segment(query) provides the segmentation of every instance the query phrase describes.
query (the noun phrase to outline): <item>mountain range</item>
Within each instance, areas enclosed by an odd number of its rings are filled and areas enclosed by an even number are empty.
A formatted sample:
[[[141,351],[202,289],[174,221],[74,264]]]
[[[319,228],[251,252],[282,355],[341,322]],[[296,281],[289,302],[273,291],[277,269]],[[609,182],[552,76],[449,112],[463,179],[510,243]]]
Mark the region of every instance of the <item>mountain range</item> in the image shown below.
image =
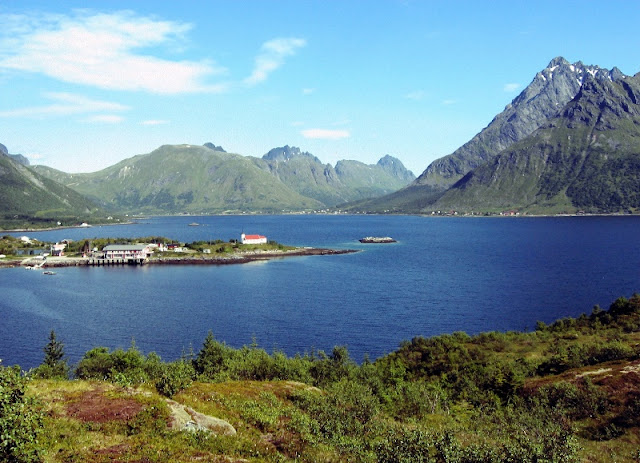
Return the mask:
[[[495,163],[498,155],[507,152],[518,144],[521,155],[536,142],[537,130],[546,130],[547,136],[560,137],[549,133],[549,126],[562,127],[569,124],[575,129],[585,121],[570,120],[570,113],[564,111],[579,98],[584,101],[586,94],[581,91],[586,83],[590,91],[590,99],[597,99],[597,94],[601,93],[601,98],[610,102],[605,96],[608,92],[619,93],[619,106],[629,108],[637,104],[632,92],[618,89],[633,87],[635,80],[615,68],[608,70],[578,62],[571,64],[561,56],[552,60],[546,68],[536,74],[532,82],[483,130],[453,153],[431,163],[417,179],[405,188],[384,197],[358,203],[352,208],[378,212],[385,211],[423,213],[445,208],[452,208],[464,210],[495,211],[508,206],[546,213],[559,212],[574,212],[585,207],[595,212],[619,211],[628,208],[628,201],[592,204],[576,199],[585,195],[576,191],[585,186],[574,183],[571,191],[573,195],[569,199],[557,196],[552,200],[543,186],[533,200],[524,200],[516,189],[516,179],[509,179],[509,175],[525,176],[537,173],[497,171],[493,188],[482,193],[477,188],[470,188],[468,174],[480,168],[471,184],[478,184],[480,172],[485,172],[486,166]],[[603,114],[615,128],[608,131],[611,142],[618,136],[635,138],[635,124],[627,125],[613,121],[614,117],[632,122],[634,110]],[[569,156],[564,143],[559,142],[555,148],[549,148],[556,156],[565,157]],[[625,142],[631,153],[640,153],[634,143]],[[551,170],[554,156],[544,161]],[[568,189],[572,178],[563,178]],[[610,146],[611,156],[615,156],[614,149]],[[586,178],[587,173],[582,171],[581,178]],[[512,188],[506,187],[510,180],[513,184]],[[630,153],[628,163],[635,158]],[[528,183],[535,183],[532,177]]]
[[[115,213],[144,213],[148,214],[250,212],[272,213],[323,210],[339,207],[344,210],[372,212],[425,213],[456,211],[471,213],[498,213],[506,210],[527,213],[634,213],[640,211],[640,74],[629,77],[616,68],[609,70],[559,58],[553,59],[514,100],[479,133],[453,153],[435,161],[417,178],[396,158],[386,155],[373,165],[344,160],[332,165],[322,163],[315,155],[290,146],[274,148],[260,158],[231,153],[212,143],[202,145],[164,145],[150,153],[134,156],[98,172],[70,174],[44,166],[31,166],[24,156],[11,154],[0,144],[0,214],[42,216],[73,212],[96,213],[100,208]]]
[[[204,146],[188,145],[165,145],[147,154],[132,157],[100,171],[92,173],[70,174],[43,166],[33,166],[35,171],[84,195],[108,210],[120,212],[163,213],[282,212],[326,209],[346,202],[383,195],[397,190],[414,180],[415,176],[397,159],[387,155],[373,166],[356,161],[339,161],[335,167],[323,163],[316,157],[295,147],[286,146],[272,149],[261,158],[240,155],[226,152],[222,147],[207,142]]]

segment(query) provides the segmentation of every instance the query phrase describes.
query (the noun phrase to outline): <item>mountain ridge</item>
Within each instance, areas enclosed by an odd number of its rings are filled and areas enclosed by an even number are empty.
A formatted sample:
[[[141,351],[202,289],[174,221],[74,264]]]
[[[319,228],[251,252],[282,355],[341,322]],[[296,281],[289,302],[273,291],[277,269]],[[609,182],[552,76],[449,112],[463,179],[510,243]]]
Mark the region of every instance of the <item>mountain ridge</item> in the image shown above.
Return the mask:
[[[266,212],[277,213],[289,211],[318,210],[334,206],[339,203],[386,193],[399,188],[415,178],[397,159],[390,157],[379,164],[368,166],[357,161],[343,161],[338,173],[330,164],[322,164],[318,158],[295,147],[286,146],[272,149],[261,158],[229,153],[210,143],[203,145],[165,145],[149,153],[131,157],[97,172],[77,174],[69,174],[43,166],[35,166],[36,170],[72,188],[111,210],[127,212],[158,213],[175,213]],[[362,171],[368,176],[363,178]]]
[[[415,181],[398,191],[386,196],[356,203],[350,206],[349,210],[364,210],[374,212],[420,213],[437,203],[438,199],[450,188],[470,172],[488,162],[504,150],[529,136],[562,111],[566,105],[576,97],[586,77],[601,82],[621,82],[628,77],[615,67],[609,70],[593,65],[584,65],[580,60],[572,64],[562,57],[556,57],[542,70],[536,73],[531,83],[498,114],[492,120],[485,128],[451,154],[433,161]]]
[[[461,210],[511,208],[528,212],[550,210],[560,213],[591,212],[595,213],[634,212],[640,209],[640,73],[634,76],[617,79],[598,79],[594,76],[586,76],[578,94],[556,117],[550,120],[530,136],[508,148],[487,163],[470,172],[439,198],[431,207]]]

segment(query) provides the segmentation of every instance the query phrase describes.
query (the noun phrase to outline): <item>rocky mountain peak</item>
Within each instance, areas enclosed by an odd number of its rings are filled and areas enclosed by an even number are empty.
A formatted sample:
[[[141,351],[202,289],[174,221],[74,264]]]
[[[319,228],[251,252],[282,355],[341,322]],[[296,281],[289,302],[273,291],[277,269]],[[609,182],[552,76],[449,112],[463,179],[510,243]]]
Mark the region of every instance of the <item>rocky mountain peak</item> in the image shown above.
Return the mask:
[[[404,166],[402,162],[398,159],[388,154],[380,159],[377,163],[377,165],[396,177],[405,180],[410,181],[415,178],[414,174]]]
[[[25,166],[29,166],[30,164],[29,160],[26,157],[21,154],[10,154],[7,149],[5,145],[1,144],[0,145],[0,155],[4,155],[7,156],[14,161]]]
[[[307,157],[319,163],[322,163],[319,159],[308,152],[302,152],[298,147],[286,145],[284,146],[271,149],[268,153],[264,155],[262,159],[269,161],[287,161],[294,158],[299,157]]]
[[[579,61],[572,64],[563,57],[556,57],[550,61],[548,66],[536,74],[532,82],[484,129],[471,140],[450,155],[434,161],[416,181],[416,185],[424,185],[443,190],[450,186],[471,170],[492,159],[500,152],[528,136],[562,111],[567,104],[576,97],[585,79],[592,78],[596,80],[614,82],[627,78],[619,69],[606,70],[597,66],[585,65]]]
[[[203,147],[204,146],[215,151],[226,153],[222,146],[217,146],[210,142],[206,142],[208,143],[204,143]]]
[[[587,75],[580,90],[572,102],[567,105],[560,115],[568,121],[569,127],[574,127],[578,125],[585,125],[602,129],[607,128],[612,129],[616,124],[616,120],[640,117],[640,89],[637,84],[639,79],[633,78],[617,81],[618,85],[614,85],[615,80],[599,79],[595,76]]]
[[[552,68],[559,66],[566,66],[570,65],[570,62],[563,57],[559,56],[554,58],[550,61],[550,62],[547,67],[547,69]]]

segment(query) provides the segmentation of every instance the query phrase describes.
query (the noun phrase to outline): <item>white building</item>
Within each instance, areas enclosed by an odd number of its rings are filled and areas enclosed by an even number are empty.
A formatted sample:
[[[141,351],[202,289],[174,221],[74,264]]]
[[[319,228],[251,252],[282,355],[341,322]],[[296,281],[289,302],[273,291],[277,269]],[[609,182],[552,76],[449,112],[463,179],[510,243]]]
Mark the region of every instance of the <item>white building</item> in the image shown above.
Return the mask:
[[[245,235],[243,232],[241,235],[241,243],[244,244],[266,244],[267,242],[267,237],[265,236],[254,234],[249,235]]]
[[[120,259],[130,261],[141,261],[149,257],[152,253],[148,245],[144,244],[131,245],[116,244],[112,245],[108,245],[103,248],[103,259]]]

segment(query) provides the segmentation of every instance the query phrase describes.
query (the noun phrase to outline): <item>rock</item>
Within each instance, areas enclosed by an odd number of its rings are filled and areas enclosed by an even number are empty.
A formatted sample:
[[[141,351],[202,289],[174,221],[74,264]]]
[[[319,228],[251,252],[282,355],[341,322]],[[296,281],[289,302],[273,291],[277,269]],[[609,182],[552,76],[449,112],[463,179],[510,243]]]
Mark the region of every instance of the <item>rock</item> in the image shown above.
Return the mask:
[[[197,412],[191,408],[170,399],[165,399],[171,410],[171,420],[168,427],[173,430],[184,431],[195,431],[202,430],[209,431],[217,435],[225,435],[229,436],[237,434],[235,428],[229,423],[221,419],[210,416]]]

